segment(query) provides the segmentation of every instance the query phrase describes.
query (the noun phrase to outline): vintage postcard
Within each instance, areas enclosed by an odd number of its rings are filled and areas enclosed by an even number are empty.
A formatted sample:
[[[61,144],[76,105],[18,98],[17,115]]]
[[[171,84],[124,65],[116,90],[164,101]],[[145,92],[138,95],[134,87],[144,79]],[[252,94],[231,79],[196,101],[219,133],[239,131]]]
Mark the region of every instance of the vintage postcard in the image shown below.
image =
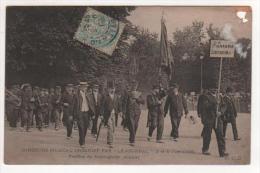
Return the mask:
[[[139,165],[247,165],[251,163],[251,81],[252,11],[250,6],[6,6],[5,73],[5,106],[4,125],[4,163],[8,165]]]

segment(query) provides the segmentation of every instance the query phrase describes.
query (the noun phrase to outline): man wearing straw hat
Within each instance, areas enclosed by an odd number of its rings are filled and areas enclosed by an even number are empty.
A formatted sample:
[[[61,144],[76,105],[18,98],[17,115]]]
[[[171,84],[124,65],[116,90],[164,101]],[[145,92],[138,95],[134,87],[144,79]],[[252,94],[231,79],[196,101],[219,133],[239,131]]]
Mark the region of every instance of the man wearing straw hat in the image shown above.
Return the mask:
[[[91,105],[89,97],[87,93],[88,83],[86,82],[80,82],[79,90],[77,92],[74,97],[73,102],[73,115],[77,122],[79,135],[79,143],[82,148],[86,147],[85,146],[85,138],[87,133],[88,125],[89,127],[90,115]]]

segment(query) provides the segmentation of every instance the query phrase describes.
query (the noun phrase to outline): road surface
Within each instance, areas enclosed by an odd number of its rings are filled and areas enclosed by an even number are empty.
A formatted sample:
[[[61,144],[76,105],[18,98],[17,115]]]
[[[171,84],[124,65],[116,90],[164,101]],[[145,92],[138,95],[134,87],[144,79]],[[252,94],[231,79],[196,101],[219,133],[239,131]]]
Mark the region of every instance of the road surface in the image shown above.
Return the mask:
[[[177,143],[170,138],[171,125],[169,115],[165,119],[163,144],[159,144],[155,142],[156,130],[154,134],[154,139],[149,143],[146,138],[148,131],[146,124],[147,112],[143,110],[140,120],[136,138],[136,143],[135,147],[130,147],[128,141],[129,133],[123,130],[121,126],[116,128],[115,135],[114,148],[110,150],[106,144],[106,128],[102,129],[98,144],[88,131],[86,142],[86,146],[83,150],[78,143],[78,131],[73,130],[73,137],[70,141],[66,139],[66,131],[64,127],[58,131],[55,131],[53,126],[41,132],[35,128],[30,132],[21,132],[18,127],[16,130],[11,130],[5,122],[5,139],[4,143],[5,152],[4,159],[6,164],[135,164],[145,164],[149,165],[160,164],[170,164],[174,165],[179,164],[200,164],[250,164],[250,114],[239,114],[237,120],[238,133],[241,138],[241,141],[233,141],[231,125],[229,123],[227,131],[226,147],[229,154],[228,158],[220,158],[218,155],[216,140],[214,132],[212,134],[212,139],[210,147],[210,156],[201,155],[202,142],[202,138],[200,137],[202,126],[199,118],[194,126],[189,120],[183,118],[180,125],[180,137]],[[195,115],[193,112],[190,113]]]

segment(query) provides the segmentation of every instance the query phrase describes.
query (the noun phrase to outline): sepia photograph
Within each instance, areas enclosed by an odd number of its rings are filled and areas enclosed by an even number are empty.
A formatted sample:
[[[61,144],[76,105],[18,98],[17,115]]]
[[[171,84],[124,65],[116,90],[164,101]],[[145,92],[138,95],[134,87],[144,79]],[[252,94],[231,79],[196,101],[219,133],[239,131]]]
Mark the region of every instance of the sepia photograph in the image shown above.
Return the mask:
[[[252,10],[250,6],[6,6],[5,65],[4,142],[4,163],[8,165],[249,165],[251,161],[251,107],[252,39]]]

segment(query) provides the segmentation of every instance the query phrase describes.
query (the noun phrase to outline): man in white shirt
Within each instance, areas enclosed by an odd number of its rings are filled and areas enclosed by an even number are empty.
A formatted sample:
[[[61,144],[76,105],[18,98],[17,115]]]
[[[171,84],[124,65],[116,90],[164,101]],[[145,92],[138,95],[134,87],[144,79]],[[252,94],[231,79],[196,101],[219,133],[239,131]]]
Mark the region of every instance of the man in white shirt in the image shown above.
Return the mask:
[[[74,106],[73,111],[74,119],[78,120],[77,121],[79,134],[79,143],[81,147],[85,147],[85,139],[87,132],[88,127],[90,118],[90,104],[89,99],[87,93],[87,86],[88,86],[87,82],[80,82],[80,85],[78,93],[75,95],[73,103]]]

